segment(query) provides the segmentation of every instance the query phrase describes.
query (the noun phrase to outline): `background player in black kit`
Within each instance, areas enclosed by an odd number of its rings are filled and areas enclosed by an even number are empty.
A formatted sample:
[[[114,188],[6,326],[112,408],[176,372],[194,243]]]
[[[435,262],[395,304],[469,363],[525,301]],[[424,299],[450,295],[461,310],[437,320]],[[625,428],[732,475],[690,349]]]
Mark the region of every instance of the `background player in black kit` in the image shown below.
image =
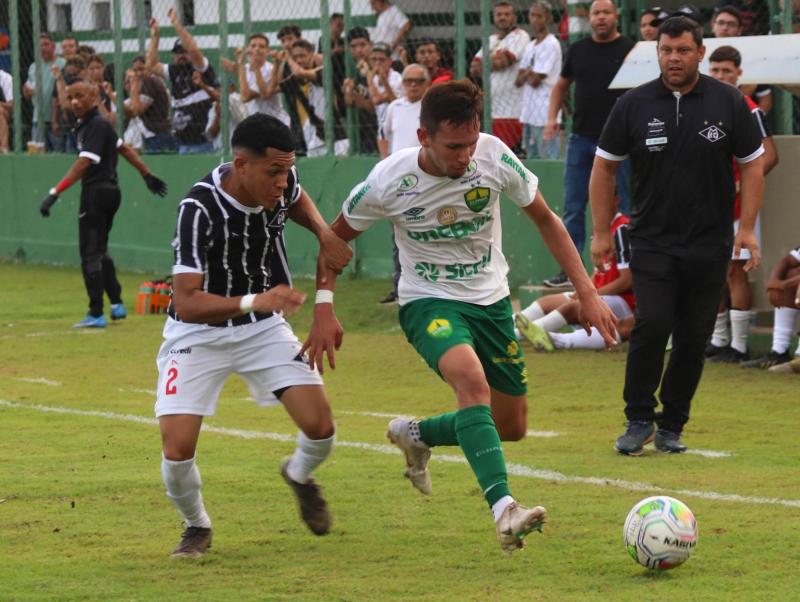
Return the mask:
[[[103,310],[103,292],[107,292],[111,305],[111,320],[126,318],[126,313],[121,297],[121,286],[117,278],[113,259],[107,254],[108,236],[121,200],[116,170],[118,155],[122,155],[143,177],[149,190],[161,196],[166,195],[167,185],[152,174],[133,149],[122,142],[110,122],[99,114],[97,86],[81,78],[67,86],[67,97],[79,124],[76,131],[79,156],[66,175],[49,193],[39,207],[42,217],[49,217],[51,208],[61,193],[80,179],[82,185],[79,214],[79,245],[83,276],[89,300],[88,316],[73,326],[103,328],[107,325]]]

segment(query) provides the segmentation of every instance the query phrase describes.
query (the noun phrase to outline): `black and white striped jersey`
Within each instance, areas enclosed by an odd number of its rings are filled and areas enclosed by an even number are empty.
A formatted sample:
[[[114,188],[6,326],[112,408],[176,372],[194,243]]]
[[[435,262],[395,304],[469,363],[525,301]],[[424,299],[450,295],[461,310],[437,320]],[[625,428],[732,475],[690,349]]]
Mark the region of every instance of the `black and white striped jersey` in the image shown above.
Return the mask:
[[[284,245],[283,230],[290,206],[300,198],[301,192],[296,168],[292,166],[284,196],[272,212],[260,207],[251,208],[241,204],[222,189],[221,182],[223,175],[232,168],[230,164],[222,164],[194,185],[179,205],[176,232],[172,245],[174,249],[173,274],[192,273],[203,274],[203,290],[209,293],[229,297],[263,292],[279,284],[291,285],[291,278]],[[270,314],[252,313],[210,326],[233,326],[251,323],[267,318]],[[174,320],[180,320],[171,304],[168,313]]]

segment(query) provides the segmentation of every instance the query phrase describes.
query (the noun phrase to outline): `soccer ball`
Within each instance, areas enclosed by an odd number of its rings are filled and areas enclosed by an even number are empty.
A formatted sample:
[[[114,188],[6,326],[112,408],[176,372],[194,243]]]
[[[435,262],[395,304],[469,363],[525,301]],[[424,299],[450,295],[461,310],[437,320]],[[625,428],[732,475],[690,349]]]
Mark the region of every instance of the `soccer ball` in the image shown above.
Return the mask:
[[[625,522],[623,533],[624,543],[629,554],[638,563],[648,568],[661,570],[673,568],[685,562],[696,546],[698,537],[697,523],[694,514],[685,504],[678,500],[667,496],[655,496],[641,500],[631,510]]]

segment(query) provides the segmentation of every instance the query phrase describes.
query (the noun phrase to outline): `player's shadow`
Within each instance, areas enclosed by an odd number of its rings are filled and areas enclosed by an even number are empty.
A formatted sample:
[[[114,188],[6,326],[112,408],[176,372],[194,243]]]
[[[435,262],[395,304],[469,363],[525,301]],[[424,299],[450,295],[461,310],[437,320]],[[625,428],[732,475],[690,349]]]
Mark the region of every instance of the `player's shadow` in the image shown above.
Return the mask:
[[[633,576],[634,579],[641,580],[648,582],[657,582],[670,580],[674,578],[674,574],[672,571],[664,570],[653,570],[644,569]]]

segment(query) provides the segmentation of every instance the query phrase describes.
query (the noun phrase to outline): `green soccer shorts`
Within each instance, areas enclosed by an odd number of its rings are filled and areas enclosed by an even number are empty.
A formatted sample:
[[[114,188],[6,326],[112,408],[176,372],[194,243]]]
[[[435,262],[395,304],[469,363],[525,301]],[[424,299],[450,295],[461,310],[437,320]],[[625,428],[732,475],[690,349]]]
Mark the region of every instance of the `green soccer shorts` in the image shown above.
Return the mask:
[[[510,296],[490,305],[482,306],[459,301],[427,298],[416,300],[402,306],[399,313],[400,324],[409,342],[440,377],[438,363],[443,354],[456,345],[467,344],[473,347],[484,369],[489,385],[500,392],[510,395],[524,395],[527,390],[527,371],[519,342],[515,335]]]

